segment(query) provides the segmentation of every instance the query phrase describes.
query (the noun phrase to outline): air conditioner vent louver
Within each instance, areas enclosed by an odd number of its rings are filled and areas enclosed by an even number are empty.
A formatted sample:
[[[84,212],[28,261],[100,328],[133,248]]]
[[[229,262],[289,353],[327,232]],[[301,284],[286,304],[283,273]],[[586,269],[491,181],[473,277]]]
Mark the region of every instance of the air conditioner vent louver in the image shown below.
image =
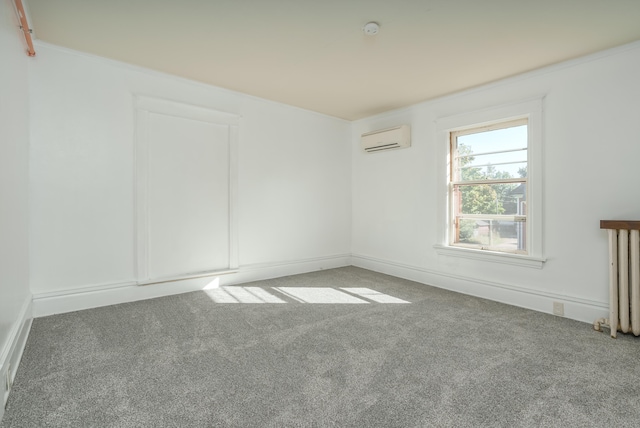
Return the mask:
[[[409,125],[402,125],[397,127],[380,130],[363,134],[361,138],[361,144],[362,148],[365,152],[370,153],[388,150],[408,147],[411,145],[410,136],[410,129]]]

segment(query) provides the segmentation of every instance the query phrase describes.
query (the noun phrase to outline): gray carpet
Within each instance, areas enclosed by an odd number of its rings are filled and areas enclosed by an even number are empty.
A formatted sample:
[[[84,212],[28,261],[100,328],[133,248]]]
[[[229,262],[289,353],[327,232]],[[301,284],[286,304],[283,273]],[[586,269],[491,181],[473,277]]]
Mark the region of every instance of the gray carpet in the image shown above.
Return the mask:
[[[213,293],[198,292],[35,319],[1,427],[479,427],[556,427],[640,427],[640,339],[619,335],[618,340],[592,330],[590,325],[454,293],[351,267],[252,283],[228,290],[228,295],[270,296],[287,303],[215,303]],[[318,289],[320,297],[356,299],[370,303],[312,303],[302,289],[284,293],[272,287],[332,287],[334,292]],[[374,302],[381,295],[342,291],[340,287],[363,287],[410,302],[406,304]]]

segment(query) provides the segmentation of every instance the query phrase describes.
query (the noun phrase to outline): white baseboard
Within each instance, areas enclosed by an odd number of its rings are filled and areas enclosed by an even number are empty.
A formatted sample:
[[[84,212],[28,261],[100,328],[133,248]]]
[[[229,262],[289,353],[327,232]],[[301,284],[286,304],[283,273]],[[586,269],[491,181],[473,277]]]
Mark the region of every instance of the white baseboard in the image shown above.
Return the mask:
[[[352,265],[363,268],[453,291],[488,299],[545,313],[553,313],[553,303],[558,302],[564,304],[564,317],[590,323],[599,318],[608,316],[608,303],[585,299],[578,297],[548,292],[509,284],[494,282],[387,261],[364,255],[342,254],[331,256],[275,263],[265,263],[241,266],[237,271],[223,275],[198,278],[141,286],[133,282],[97,285],[48,293],[34,294],[33,299],[33,317],[39,317],[116,304],[201,290],[214,280],[220,285],[238,284]]]
[[[351,254],[341,254],[339,255],[298,260],[292,262],[270,263],[265,263],[246,265],[242,266],[234,277],[233,284],[245,283],[248,282],[299,274],[316,271],[343,267],[351,265]]]
[[[0,350],[0,376],[1,380],[0,387],[0,391],[2,391],[2,405],[0,408],[0,422],[4,414],[4,410],[11,390],[7,391],[5,384],[8,372],[12,384],[26,344],[32,321],[32,297],[29,295],[22,305],[18,318],[15,322],[9,334],[9,337],[4,349]]]
[[[352,265],[374,271],[453,291],[545,313],[553,314],[553,302],[558,302],[564,304],[564,317],[584,322],[591,323],[595,320],[602,317],[608,317],[608,303],[589,300],[573,296],[552,293],[519,286],[482,280],[450,273],[445,273],[383,260],[363,255],[352,254]]]
[[[39,317],[141,300],[201,290],[213,281],[220,285],[228,285],[237,284],[340,267],[348,266],[352,263],[349,254],[338,255],[275,263],[266,263],[242,266],[236,271],[229,273],[160,283],[141,286],[132,281],[128,282],[96,285],[45,293],[38,293],[33,295],[33,317]]]

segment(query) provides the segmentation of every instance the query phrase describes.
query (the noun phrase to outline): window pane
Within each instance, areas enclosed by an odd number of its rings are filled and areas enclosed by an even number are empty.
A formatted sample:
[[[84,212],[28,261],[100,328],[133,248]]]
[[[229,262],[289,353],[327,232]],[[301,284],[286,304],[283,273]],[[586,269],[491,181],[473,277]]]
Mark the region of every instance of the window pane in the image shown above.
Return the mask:
[[[527,148],[527,125],[519,125],[519,126],[483,132],[472,133],[465,135],[458,136],[458,145],[462,144],[470,149],[468,153],[463,154],[477,154],[489,152],[511,150],[516,149]]]
[[[458,161],[461,166],[460,177],[460,181],[492,179],[509,178],[521,178],[526,176],[526,169],[527,163],[526,152],[511,152],[488,155],[481,155],[470,158],[462,158]]]
[[[456,158],[455,167],[458,171],[455,175],[455,180],[472,180],[498,178],[511,178],[522,177],[524,169],[526,175],[527,147],[527,124],[513,127],[463,135],[456,137]]]
[[[498,251],[521,252],[526,248],[526,222],[520,222],[485,219],[458,219],[458,224],[455,243],[471,245],[471,246]]]
[[[526,215],[525,203],[526,197],[526,183],[508,183],[506,184],[458,185],[454,185],[454,197],[455,213],[460,214],[522,215]]]

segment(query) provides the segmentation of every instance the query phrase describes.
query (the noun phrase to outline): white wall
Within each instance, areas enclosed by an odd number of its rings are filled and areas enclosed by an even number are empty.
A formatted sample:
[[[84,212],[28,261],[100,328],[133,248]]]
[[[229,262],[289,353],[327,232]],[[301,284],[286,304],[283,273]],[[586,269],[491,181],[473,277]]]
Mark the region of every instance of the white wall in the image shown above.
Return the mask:
[[[638,218],[640,211],[632,175],[640,150],[634,125],[638,115],[640,44],[628,46],[415,106],[350,123],[299,109],[38,43],[38,55],[30,68],[31,142],[30,279],[37,315],[147,297],[201,287],[204,281],[135,288],[134,116],[133,95],[138,93],[241,115],[238,188],[239,273],[221,279],[230,283],[352,263],[357,265],[472,294],[549,312],[553,301],[564,302],[567,316],[586,321],[606,313],[607,299],[606,233],[597,228],[600,218]],[[544,255],[548,258],[542,270],[437,255],[433,246],[437,241],[438,149],[434,122],[439,118],[544,95]],[[404,123],[412,124],[413,148],[365,156],[357,147],[360,133]]]
[[[30,317],[30,295],[28,285],[28,141],[29,137],[27,68],[29,59],[26,54],[26,45],[19,31],[16,17],[11,0],[1,0],[0,5],[0,56],[2,63],[0,70],[0,374],[2,381],[0,388],[0,397],[5,397],[4,378],[25,318]],[[4,408],[4,402],[0,402],[0,419]],[[13,367],[12,374],[16,374]]]
[[[31,286],[37,308],[39,300],[58,299],[76,291],[86,292],[118,285],[129,286],[135,280],[134,163],[134,94],[168,99],[240,115],[238,166],[238,209],[239,261],[241,273],[277,266],[299,266],[301,270],[347,264],[350,251],[350,123],[334,118],[78,53],[42,43],[37,43],[38,56],[30,69],[31,109]],[[256,276],[293,273],[296,268],[265,272]],[[161,290],[160,286],[143,287],[149,297]],[[226,281],[240,281],[252,278],[240,275]],[[78,308],[72,304],[67,310]]]
[[[353,242],[354,264],[443,287],[551,313],[553,300],[565,303],[565,316],[591,322],[595,316],[605,316],[608,305],[607,248],[606,232],[599,229],[599,219],[640,219],[640,201],[638,189],[638,161],[640,157],[640,102],[640,44],[637,43],[484,87],[355,122],[353,133]],[[543,211],[543,245],[547,261],[541,270],[438,255],[433,247],[438,238],[438,171],[439,153],[435,121],[440,118],[544,95]],[[362,154],[358,147],[358,136],[364,132],[396,125],[403,123],[412,124],[413,148],[374,154]]]

